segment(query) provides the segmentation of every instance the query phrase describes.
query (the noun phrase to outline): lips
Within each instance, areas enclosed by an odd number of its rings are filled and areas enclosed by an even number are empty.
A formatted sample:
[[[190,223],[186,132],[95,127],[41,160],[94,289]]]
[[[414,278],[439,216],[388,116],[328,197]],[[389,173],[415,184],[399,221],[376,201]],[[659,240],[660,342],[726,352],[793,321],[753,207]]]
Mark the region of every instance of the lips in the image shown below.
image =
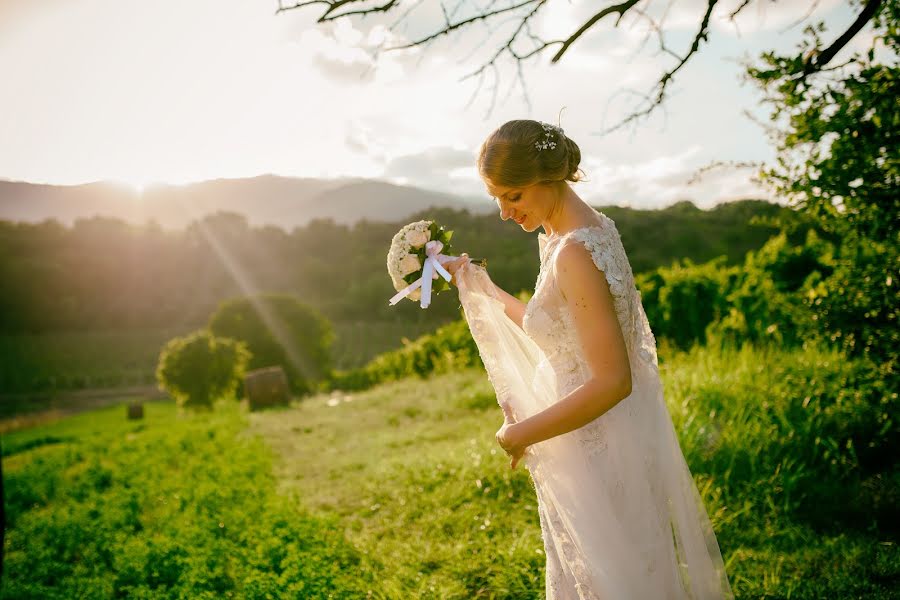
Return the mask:
[[[525,216],[524,216],[520,218],[522,219],[516,219],[517,224],[522,224],[524,222],[525,218]]]

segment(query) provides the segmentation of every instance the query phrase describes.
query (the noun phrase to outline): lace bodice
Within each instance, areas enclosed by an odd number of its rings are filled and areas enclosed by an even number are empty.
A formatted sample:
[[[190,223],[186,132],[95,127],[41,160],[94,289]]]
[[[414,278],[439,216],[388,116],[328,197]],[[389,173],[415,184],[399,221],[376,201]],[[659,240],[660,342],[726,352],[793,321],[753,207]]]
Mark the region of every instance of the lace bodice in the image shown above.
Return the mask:
[[[610,290],[632,368],[633,389],[637,384],[636,370],[641,367],[658,369],[655,340],[646,321],[638,290],[618,232],[612,219],[598,212],[599,224],[582,227],[559,235],[539,233],[538,238],[540,253],[540,271],[536,280],[535,291],[528,303],[522,321],[524,330],[544,352],[557,377],[559,395],[564,396],[584,382],[590,375],[580,344],[570,310],[557,285],[554,266],[559,250],[567,244],[581,243],[588,249],[600,274],[605,276]]]

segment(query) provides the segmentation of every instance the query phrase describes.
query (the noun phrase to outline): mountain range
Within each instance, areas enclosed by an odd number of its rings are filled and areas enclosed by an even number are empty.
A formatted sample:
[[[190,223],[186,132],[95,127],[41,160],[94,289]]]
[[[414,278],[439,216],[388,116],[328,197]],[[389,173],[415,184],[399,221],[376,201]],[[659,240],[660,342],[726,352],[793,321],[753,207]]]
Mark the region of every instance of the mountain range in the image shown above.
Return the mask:
[[[487,198],[469,198],[376,180],[355,178],[333,179],[296,178],[262,174],[256,177],[212,180],[181,185],[153,184],[140,190],[123,183],[100,181],[76,185],[56,185],[0,180],[0,220],[38,222],[51,218],[70,226],[76,219],[97,216],[115,217],[134,224],[143,224],[150,220],[167,229],[180,229],[202,216],[219,211],[231,211],[245,215],[251,225],[275,225],[288,230],[318,218],[331,218],[337,223],[351,225],[361,220],[395,222],[431,206],[466,209],[475,214],[486,214],[496,210],[496,205]]]

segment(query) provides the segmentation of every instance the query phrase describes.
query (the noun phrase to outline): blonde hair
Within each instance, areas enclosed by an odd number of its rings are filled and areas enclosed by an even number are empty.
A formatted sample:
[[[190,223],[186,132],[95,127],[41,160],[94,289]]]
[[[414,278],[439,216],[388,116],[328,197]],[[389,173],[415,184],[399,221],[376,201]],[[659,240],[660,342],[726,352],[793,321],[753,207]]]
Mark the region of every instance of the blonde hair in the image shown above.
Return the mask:
[[[491,133],[481,146],[477,160],[477,166],[480,176],[492,184],[508,187],[524,187],[538,183],[548,183],[560,181],[578,182],[584,179],[584,174],[579,167],[581,155],[578,145],[564,134],[553,149],[538,150],[534,144],[543,140],[546,132],[539,121],[526,119],[508,121]]]

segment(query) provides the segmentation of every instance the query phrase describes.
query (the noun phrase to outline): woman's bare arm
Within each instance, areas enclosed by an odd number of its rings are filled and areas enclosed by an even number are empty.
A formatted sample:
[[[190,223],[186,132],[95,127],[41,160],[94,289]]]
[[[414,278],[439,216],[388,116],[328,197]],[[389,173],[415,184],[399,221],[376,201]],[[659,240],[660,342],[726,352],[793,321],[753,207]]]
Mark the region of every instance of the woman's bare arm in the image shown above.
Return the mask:
[[[493,284],[500,298],[503,302],[505,306],[505,312],[508,317],[521,328],[523,327],[522,322],[526,306],[522,301],[505,291],[492,281]]]

